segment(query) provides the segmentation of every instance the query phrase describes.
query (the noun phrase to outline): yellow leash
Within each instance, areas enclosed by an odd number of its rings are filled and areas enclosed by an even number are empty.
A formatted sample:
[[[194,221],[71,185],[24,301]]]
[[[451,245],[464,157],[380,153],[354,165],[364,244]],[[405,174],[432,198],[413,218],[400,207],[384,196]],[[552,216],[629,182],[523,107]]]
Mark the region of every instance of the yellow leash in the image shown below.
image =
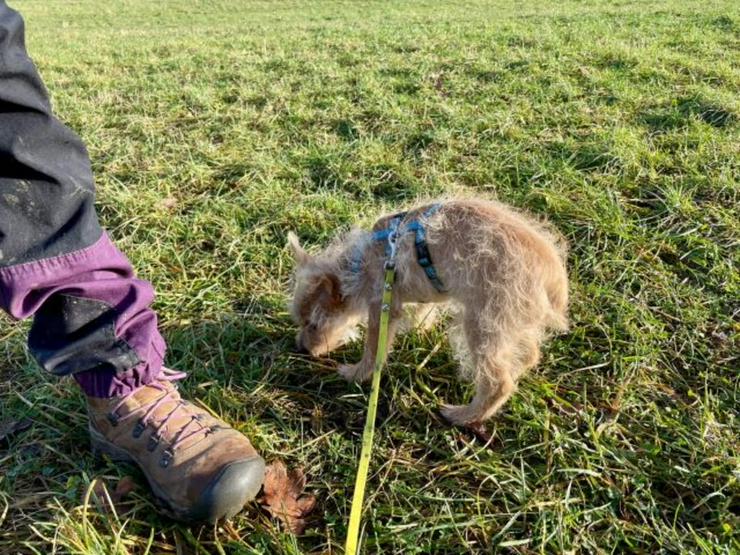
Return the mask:
[[[391,245],[391,255],[385,266],[385,274],[378,337],[377,349],[367,416],[362,438],[361,452],[355,484],[345,549],[345,555],[357,555],[359,546],[359,535],[362,511],[372,448],[379,393],[381,370],[386,360],[388,333],[392,295],[392,290],[395,277],[395,235],[388,238]]]

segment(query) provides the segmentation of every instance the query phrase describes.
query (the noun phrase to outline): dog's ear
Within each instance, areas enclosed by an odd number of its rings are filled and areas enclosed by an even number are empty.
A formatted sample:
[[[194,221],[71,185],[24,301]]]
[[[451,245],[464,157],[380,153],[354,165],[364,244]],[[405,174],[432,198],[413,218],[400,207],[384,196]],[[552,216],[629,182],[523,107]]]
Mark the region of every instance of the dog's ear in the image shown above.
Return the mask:
[[[330,305],[335,308],[341,306],[345,300],[341,290],[341,284],[338,276],[332,273],[327,273],[321,276],[320,287],[322,290],[322,294],[326,295]]]
[[[306,252],[300,244],[299,240],[296,234],[290,231],[287,236],[288,244],[293,251],[294,257],[298,265],[302,265],[306,263],[311,259],[311,255]]]

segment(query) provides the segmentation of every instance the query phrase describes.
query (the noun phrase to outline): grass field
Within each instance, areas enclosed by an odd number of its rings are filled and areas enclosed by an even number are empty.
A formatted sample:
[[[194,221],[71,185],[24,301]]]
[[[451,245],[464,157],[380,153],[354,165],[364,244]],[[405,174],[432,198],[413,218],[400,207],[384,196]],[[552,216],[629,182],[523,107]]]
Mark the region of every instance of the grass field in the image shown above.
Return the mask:
[[[329,364],[290,355],[294,330],[285,308],[292,262],[284,241],[291,228],[314,248],[353,223],[369,224],[379,211],[417,198],[460,191],[494,197],[551,220],[571,242],[572,330],[549,343],[541,365],[523,380],[518,392],[491,425],[491,446],[442,424],[436,408],[444,401],[460,401],[472,392],[455,378],[455,365],[442,329],[401,337],[385,377],[364,523],[367,553],[740,553],[739,303],[740,6],[730,1],[593,1],[455,2],[429,1],[313,2],[14,0],[27,21],[29,50],[45,79],[58,114],[87,142],[96,172],[100,218],[143,277],[155,283],[169,365],[191,373],[182,388],[250,436],[266,458],[304,467],[319,501],[316,521],[303,537],[293,537],[253,506],[221,528],[181,526],[157,515],[143,486],[133,494],[133,508],[119,517],[108,515],[87,497],[95,476],[112,483],[135,470],[90,458],[81,396],[70,380],[53,380],[36,367],[23,348],[28,325],[0,321],[0,421],[30,419],[31,427],[0,442],[0,553],[342,553],[368,388],[346,385]],[[335,358],[355,361],[361,345],[348,346]]]

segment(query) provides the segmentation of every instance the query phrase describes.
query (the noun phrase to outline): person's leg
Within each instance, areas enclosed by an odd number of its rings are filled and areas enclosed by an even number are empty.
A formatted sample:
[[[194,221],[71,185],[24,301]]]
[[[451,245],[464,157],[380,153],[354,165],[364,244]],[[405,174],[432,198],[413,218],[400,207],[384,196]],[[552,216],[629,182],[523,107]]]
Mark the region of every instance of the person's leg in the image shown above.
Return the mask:
[[[136,279],[128,261],[113,245],[98,223],[94,207],[94,185],[86,149],[77,136],[53,117],[44,86],[24,48],[22,19],[0,0],[0,304],[15,318],[36,317],[29,338],[29,350],[44,368],[58,375],[74,373],[87,394],[102,397],[124,394],[139,385],[152,381],[160,371],[164,349],[155,314],[148,308],[154,296],[150,284]]]
[[[44,86],[25,49],[22,17],[0,0],[0,307],[17,319],[34,317],[29,337],[29,351],[44,368],[57,375],[73,375],[88,397],[94,446],[118,458],[132,460],[142,467],[155,492],[171,512],[180,517],[214,519],[233,513],[239,504],[254,496],[261,483],[264,464],[245,438],[180,397],[171,382],[181,376],[162,369],[165,346],[150,306],[154,296],[151,284],[136,278],[128,259],[117,250],[99,224],[94,207],[94,185],[87,153],[79,137],[53,117]]]

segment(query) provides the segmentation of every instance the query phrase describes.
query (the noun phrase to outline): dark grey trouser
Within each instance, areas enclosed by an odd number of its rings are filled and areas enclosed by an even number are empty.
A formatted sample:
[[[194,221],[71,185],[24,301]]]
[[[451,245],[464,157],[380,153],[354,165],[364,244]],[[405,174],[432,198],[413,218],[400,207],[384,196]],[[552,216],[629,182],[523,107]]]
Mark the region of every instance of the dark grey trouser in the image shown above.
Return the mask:
[[[94,206],[95,197],[94,184],[87,152],[78,136],[54,117],[41,79],[25,49],[23,21],[20,15],[0,0],[0,307],[16,319],[34,317],[29,339],[30,351],[43,367],[58,375],[73,374],[88,394],[100,397],[122,395],[156,378],[160,372],[165,346],[157,328],[157,317],[150,308],[154,293],[150,284],[136,278],[127,258],[116,249],[98,222]]]

